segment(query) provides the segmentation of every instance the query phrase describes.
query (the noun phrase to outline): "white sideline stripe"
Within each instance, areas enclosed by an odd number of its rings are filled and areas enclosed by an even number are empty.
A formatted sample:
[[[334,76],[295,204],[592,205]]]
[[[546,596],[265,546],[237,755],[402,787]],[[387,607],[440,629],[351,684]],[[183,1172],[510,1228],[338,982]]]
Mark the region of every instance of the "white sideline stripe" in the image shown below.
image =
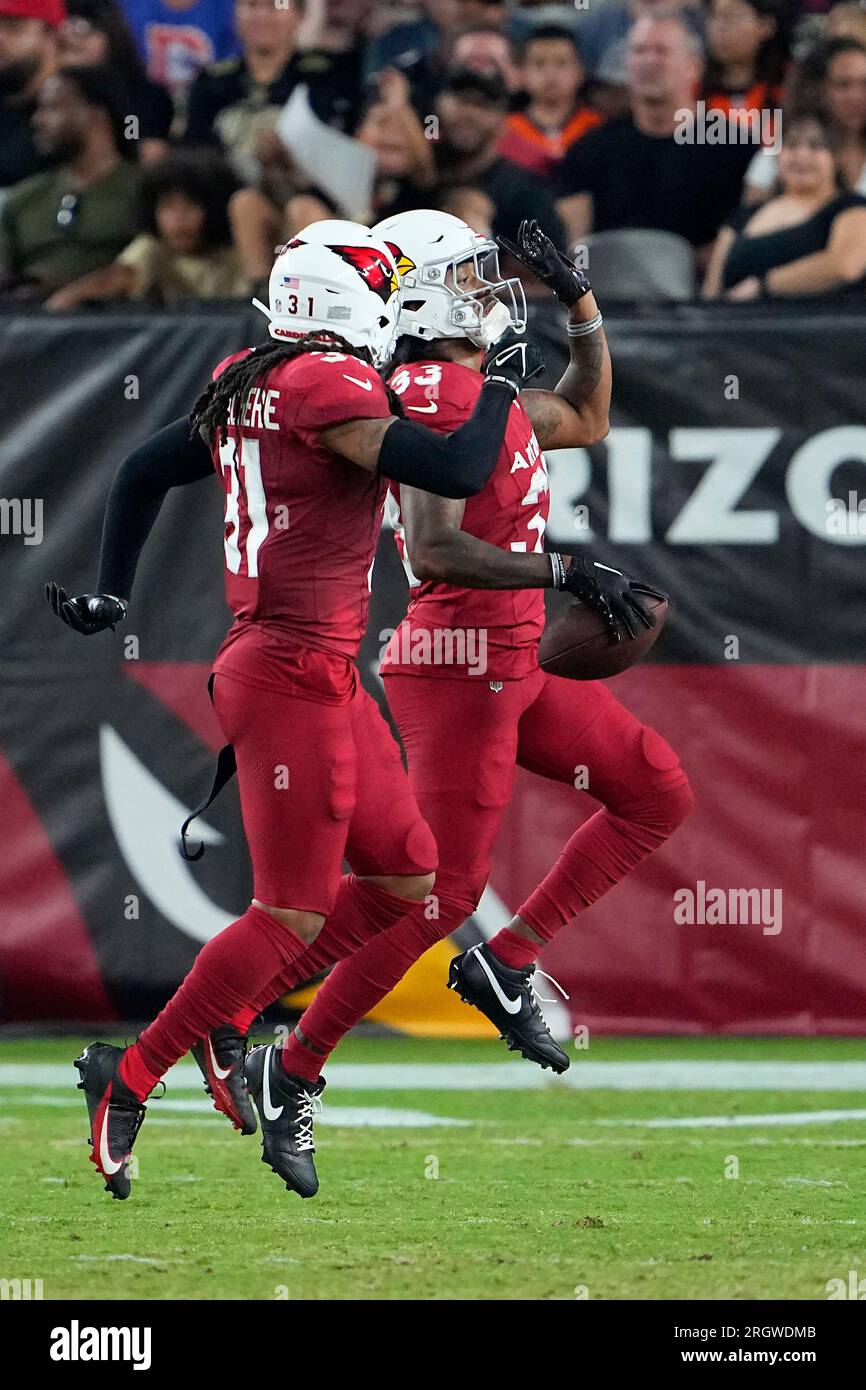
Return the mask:
[[[424,1111],[385,1107],[349,1107],[328,1106],[317,1118],[317,1123],[325,1126],[358,1128],[365,1127],[390,1128],[464,1127],[471,1124],[470,1120],[439,1116]],[[165,1098],[154,1103],[148,1110],[148,1123],[161,1121],[171,1123],[167,1118],[167,1112],[180,1115],[202,1114],[226,1124],[225,1118],[214,1111],[211,1102],[206,1099],[181,1100]],[[81,1101],[75,1097],[35,1094],[17,1098],[15,1103],[56,1108],[81,1107]]]
[[[854,1121],[866,1119],[866,1109],[824,1110],[732,1116],[713,1116],[697,1118],[602,1119],[591,1122],[597,1125],[613,1127],[622,1126],[652,1129],[671,1128],[729,1128],[761,1126],[789,1126]]]
[[[560,1078],[525,1061],[496,1063],[417,1063],[333,1064],[326,1069],[330,1090],[374,1091],[425,1090],[445,1091],[534,1090],[554,1085],[580,1090],[607,1089],[625,1091],[752,1091],[866,1091],[866,1062],[716,1061],[708,1060],[612,1062],[586,1060],[581,1052],[573,1053],[571,1069]],[[71,1063],[67,1064],[0,1063],[0,1087],[67,1088],[79,1079]],[[166,1083],[174,1091],[198,1092],[203,1081],[194,1063],[180,1063],[167,1074]]]

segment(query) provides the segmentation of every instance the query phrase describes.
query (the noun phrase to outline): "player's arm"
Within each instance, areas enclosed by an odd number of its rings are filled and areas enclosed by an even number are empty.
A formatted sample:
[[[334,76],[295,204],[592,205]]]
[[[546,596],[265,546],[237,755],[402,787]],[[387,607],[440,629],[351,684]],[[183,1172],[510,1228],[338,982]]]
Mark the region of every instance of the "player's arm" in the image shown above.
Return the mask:
[[[461,530],[465,502],[434,497],[420,490],[401,487],[400,499],[407,558],[418,580],[485,589],[556,588],[567,591],[596,611],[616,640],[636,635],[639,626],[655,627],[655,617],[642,601],[645,596],[667,598],[660,591],[611,567],[581,555],[575,557],[553,553],[526,554],[506,551]]]
[[[106,504],[96,592],[71,598],[54,582],[45,585],[46,598],[56,615],[77,631],[87,635],[111,627],[125,616],[140,553],[157,517],[167,492],[174,487],[188,485],[214,473],[210,450],[199,432],[191,437],[189,419],[183,416],[154,435],[129,454],[117,471]]]
[[[472,588],[505,589],[553,587],[557,568],[550,555],[517,553],[504,550],[461,530],[466,501],[438,497],[413,487],[400,486],[400,504],[407,558],[418,580],[452,584]],[[562,557],[565,567],[571,557]]]
[[[587,278],[570,260],[559,252],[535,221],[521,222],[516,244],[500,238],[500,244],[554,292],[559,300],[569,308],[568,333],[570,354],[569,365],[554,391],[531,390],[522,395],[522,403],[542,447],[548,449],[586,446],[600,441],[608,433],[612,378],[611,360],[602,324],[602,318]]]
[[[481,491],[492,473],[504,441],[510,408],[525,381],[542,369],[537,351],[514,335],[507,335],[485,357],[483,368],[486,379],[471,417],[449,436],[437,433],[416,422],[394,417],[350,420],[322,431],[321,437],[326,446],[366,470],[403,484],[448,498],[464,499]]]

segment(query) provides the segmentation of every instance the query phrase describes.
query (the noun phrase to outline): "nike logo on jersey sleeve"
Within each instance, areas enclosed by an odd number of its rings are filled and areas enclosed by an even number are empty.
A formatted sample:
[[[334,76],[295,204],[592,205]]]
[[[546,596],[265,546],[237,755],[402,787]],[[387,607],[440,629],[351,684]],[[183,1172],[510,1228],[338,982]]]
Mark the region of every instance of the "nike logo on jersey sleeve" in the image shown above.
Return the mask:
[[[349,381],[367,391],[372,391],[373,385],[370,380],[362,379],[358,379],[343,372],[343,376],[345,380]]]

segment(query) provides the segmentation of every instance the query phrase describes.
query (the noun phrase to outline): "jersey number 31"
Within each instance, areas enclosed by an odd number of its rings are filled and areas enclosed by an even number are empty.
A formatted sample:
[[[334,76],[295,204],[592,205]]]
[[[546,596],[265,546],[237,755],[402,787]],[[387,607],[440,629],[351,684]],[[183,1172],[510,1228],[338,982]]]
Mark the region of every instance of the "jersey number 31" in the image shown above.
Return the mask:
[[[229,489],[226,495],[224,545],[226,566],[232,574],[241,574],[246,559],[245,573],[250,578],[258,578],[258,553],[269,531],[265,494],[261,474],[259,441],[253,438],[244,437],[240,440],[237,466],[235,462],[235,442],[229,439],[219,447],[221,468],[228,471]],[[240,539],[242,510],[246,513],[248,524],[244,544],[241,548]],[[240,492],[240,470],[243,470],[244,479],[243,498]]]

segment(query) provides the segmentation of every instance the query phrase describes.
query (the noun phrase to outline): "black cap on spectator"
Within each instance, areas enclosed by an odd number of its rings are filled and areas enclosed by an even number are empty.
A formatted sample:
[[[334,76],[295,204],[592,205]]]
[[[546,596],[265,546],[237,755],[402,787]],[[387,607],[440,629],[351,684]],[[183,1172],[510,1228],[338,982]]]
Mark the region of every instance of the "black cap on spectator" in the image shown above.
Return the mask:
[[[469,67],[455,67],[447,71],[442,86],[442,90],[458,93],[472,92],[482,97],[491,104],[507,108],[510,103],[510,95],[504,79],[498,71],[483,72]]]

